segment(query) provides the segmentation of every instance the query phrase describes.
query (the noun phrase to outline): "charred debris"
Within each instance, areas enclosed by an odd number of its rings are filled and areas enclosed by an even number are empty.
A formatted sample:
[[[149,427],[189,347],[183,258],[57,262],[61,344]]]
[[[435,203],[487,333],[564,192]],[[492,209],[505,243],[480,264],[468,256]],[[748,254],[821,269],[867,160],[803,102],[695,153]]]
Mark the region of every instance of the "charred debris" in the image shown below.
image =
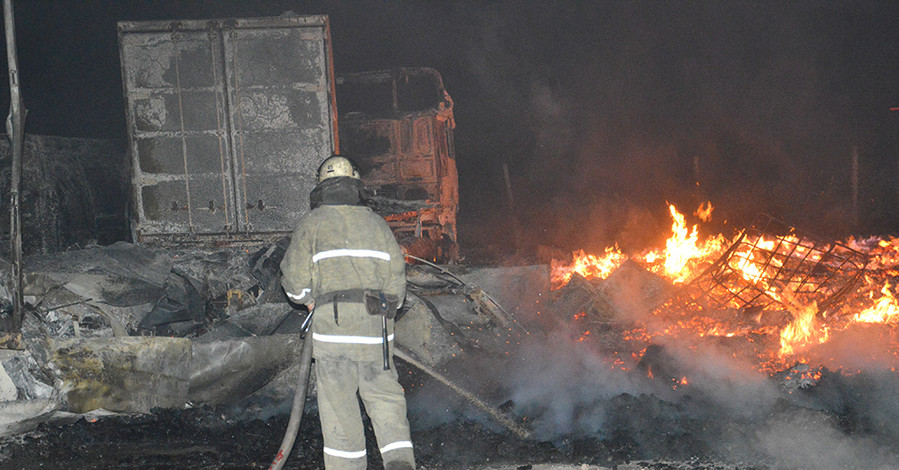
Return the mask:
[[[301,338],[297,335],[307,312],[293,310],[280,290],[279,263],[289,240],[285,238],[271,244],[210,249],[192,248],[178,250],[123,243],[28,256],[24,291],[27,309],[21,332],[2,336],[2,434],[10,438],[83,418],[92,422],[113,416],[126,429],[134,423],[194,419],[213,408],[239,422],[284,418],[292,399]],[[526,440],[530,430],[478,391],[476,377],[449,376],[446,365],[470,355],[504,356],[515,338],[527,333],[515,314],[501,306],[527,291],[540,296],[540,285],[547,286],[548,272],[541,266],[510,268],[449,268],[423,261],[409,266],[409,294],[396,328],[401,340],[394,350],[408,374],[407,387],[418,388],[427,380],[440,384],[509,434]],[[509,290],[499,289],[510,277],[528,280]],[[4,319],[11,315],[9,292],[3,287]],[[148,452],[144,458],[169,458],[173,455]],[[263,459],[268,451],[262,450],[252,458]]]
[[[118,27],[129,137],[124,146],[98,140],[25,136],[23,180],[23,282],[11,282],[12,266],[0,265],[0,319],[7,323],[0,343],[0,462],[20,468],[43,468],[46,463],[76,468],[257,468],[265,466],[283,432],[295,381],[304,312],[292,309],[279,286],[279,267],[293,224],[307,210],[317,162],[342,150],[355,156],[376,189],[375,207],[391,224],[408,253],[408,299],[397,320],[397,362],[407,394],[417,457],[423,468],[555,468],[552,464],[621,469],[754,468],[889,468],[899,455],[897,379],[890,368],[850,374],[799,364],[778,364],[762,372],[752,366],[778,348],[774,331],[795,320],[796,304],[814,305],[814,316],[824,322],[841,322],[836,306],[859,296],[858,282],[871,272],[866,255],[845,245],[820,242],[770,217],[750,227],[687,284],[674,284],[630,259],[601,281],[574,275],[562,286],[551,286],[550,266],[463,266],[457,240],[458,179],[455,164],[453,103],[435,69],[405,68],[335,75],[327,16],[287,17],[197,21],[121,22]],[[321,442],[316,420],[306,419],[289,468],[319,468]],[[14,286],[21,286],[25,305],[20,329],[12,319]],[[699,322],[704,334],[687,336],[670,329],[687,331]],[[876,333],[894,343],[891,330]],[[708,334],[715,325],[728,334]]]
[[[600,282],[575,275],[563,286],[551,290],[548,265],[503,267],[438,264],[411,255],[408,267],[408,298],[397,324],[397,357],[423,468],[487,468],[487,462],[580,464],[624,468],[781,468],[790,452],[772,447],[765,433],[798,438],[811,427],[830,430],[820,439],[840,439],[852,453],[870,448],[878,451],[868,462],[884,462],[896,455],[889,410],[888,392],[897,382],[892,373],[844,373],[794,363],[757,380],[728,369],[772,346],[763,327],[790,321],[789,309],[772,308],[773,298],[726,270],[735,255],[775,269],[766,271],[771,280],[803,278],[796,295],[822,296],[820,314],[839,297],[848,302],[868,260],[849,247],[819,244],[791,229],[785,237],[778,222],[767,219],[738,237],[729,249],[689,284],[676,285],[629,260]],[[297,333],[306,313],[291,309],[279,287],[278,266],[289,239],[263,245],[176,249],[121,243],[26,257],[26,313],[21,333],[3,336],[0,415],[6,458],[35,458],[37,452],[62,458],[68,445],[86,449],[63,460],[77,466],[95,458],[99,469],[117,465],[151,468],[183,460],[209,468],[250,468],[263,464],[283,431],[292,393],[300,340]],[[650,332],[659,317],[722,322],[745,334],[684,339],[689,345],[656,340]],[[318,468],[320,436],[315,419],[306,421],[298,439],[295,468]],[[730,358],[707,364],[683,353],[690,350],[700,356],[724,350]],[[149,441],[171,439],[171,451],[146,447],[141,432],[149,432]],[[761,234],[791,246],[752,245]],[[9,293],[3,292],[5,315],[9,314]],[[235,440],[234,433],[252,433],[249,439]],[[820,249],[825,256],[802,255]]]

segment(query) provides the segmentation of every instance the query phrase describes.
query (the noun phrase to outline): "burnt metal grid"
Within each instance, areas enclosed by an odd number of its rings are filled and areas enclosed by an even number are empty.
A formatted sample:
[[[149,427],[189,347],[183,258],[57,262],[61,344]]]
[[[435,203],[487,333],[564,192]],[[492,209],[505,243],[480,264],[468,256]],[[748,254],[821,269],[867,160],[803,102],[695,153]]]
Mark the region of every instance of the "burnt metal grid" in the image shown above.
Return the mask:
[[[817,302],[818,313],[823,313],[853,290],[862,277],[868,262],[868,256],[839,243],[825,242],[809,234],[804,234],[774,217],[765,215],[743,232],[718,260],[685,287],[685,291],[692,301],[706,308],[772,308],[776,306],[787,307],[789,302],[779,298],[791,298],[803,304]],[[754,274],[747,278],[746,271]]]

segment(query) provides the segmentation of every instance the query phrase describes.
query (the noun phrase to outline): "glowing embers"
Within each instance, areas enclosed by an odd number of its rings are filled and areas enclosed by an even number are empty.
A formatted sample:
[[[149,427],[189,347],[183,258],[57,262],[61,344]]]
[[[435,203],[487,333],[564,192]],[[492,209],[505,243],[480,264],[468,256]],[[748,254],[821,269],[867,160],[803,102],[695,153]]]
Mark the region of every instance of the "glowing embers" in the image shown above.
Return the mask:
[[[822,243],[807,235],[800,234],[794,229],[770,217],[764,217],[761,222],[744,231],[716,262],[685,286],[688,297],[707,308],[774,308],[780,305],[794,312],[798,311],[822,314],[856,288],[864,273],[868,260],[867,255],[839,243]]]
[[[775,376],[778,380],[782,390],[789,394],[799,390],[804,390],[814,387],[822,377],[825,371],[824,367],[811,367],[810,365],[801,363],[779,372]]]

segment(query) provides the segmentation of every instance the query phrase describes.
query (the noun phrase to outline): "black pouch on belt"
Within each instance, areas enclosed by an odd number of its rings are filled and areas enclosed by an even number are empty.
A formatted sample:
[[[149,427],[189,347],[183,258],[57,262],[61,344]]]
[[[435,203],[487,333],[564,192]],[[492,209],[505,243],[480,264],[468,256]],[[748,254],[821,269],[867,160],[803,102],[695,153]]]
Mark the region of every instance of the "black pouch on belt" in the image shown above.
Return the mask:
[[[398,306],[398,297],[394,295],[386,294],[380,291],[364,290],[364,302],[368,313],[372,315],[385,316],[389,319],[395,318]]]
[[[357,303],[361,301],[365,297],[363,289],[352,289],[350,290],[334,291],[315,298],[317,303],[323,304],[328,303],[333,303],[334,318],[335,323],[339,325],[338,316],[338,303],[344,302]]]

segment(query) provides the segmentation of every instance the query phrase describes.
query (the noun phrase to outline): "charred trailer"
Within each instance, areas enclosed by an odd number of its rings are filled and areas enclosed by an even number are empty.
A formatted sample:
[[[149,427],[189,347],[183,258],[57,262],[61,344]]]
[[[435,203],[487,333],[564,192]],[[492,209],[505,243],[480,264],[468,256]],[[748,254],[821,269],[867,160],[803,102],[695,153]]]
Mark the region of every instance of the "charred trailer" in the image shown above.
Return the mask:
[[[387,219],[407,253],[442,262],[456,262],[459,257],[456,220],[459,203],[457,173],[453,140],[454,119],[452,99],[444,87],[441,75],[435,69],[418,67],[340,74],[336,81],[339,114],[341,151],[356,161],[367,184],[376,191],[375,208]]]
[[[118,32],[132,170],[132,233],[134,241],[153,244],[222,243],[269,240],[289,234],[303,214],[309,211],[309,193],[314,186],[317,164],[338,151],[336,105],[329,18],[321,15],[242,19],[118,22]]]

